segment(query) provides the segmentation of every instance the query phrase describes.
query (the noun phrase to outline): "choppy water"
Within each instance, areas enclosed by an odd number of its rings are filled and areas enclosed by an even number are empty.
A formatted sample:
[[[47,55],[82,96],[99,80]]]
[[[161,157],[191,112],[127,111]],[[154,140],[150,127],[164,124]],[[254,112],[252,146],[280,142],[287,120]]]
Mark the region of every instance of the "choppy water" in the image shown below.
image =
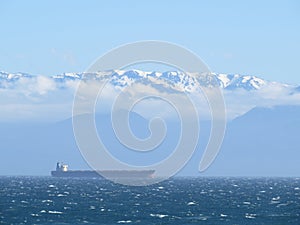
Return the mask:
[[[0,177],[0,224],[181,224],[262,224],[283,225],[290,224],[295,225],[300,224],[300,179],[296,178],[186,178],[172,179],[159,184],[145,187],[133,187],[118,185],[105,180],[81,179],[66,179],[46,177]]]

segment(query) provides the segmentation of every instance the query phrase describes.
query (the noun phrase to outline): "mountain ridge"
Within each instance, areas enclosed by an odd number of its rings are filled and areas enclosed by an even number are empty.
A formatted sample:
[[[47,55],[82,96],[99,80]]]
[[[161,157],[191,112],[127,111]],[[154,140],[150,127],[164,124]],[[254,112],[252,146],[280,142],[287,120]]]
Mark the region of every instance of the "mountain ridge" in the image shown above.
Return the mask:
[[[234,74],[214,73],[208,74],[190,73],[186,73],[179,71],[168,71],[164,72],[150,71],[144,71],[132,69],[133,70],[114,70],[94,72],[64,73],[50,76],[38,75],[33,75],[26,73],[19,72],[17,73],[10,73],[2,71],[0,73],[0,88],[4,88],[15,82],[26,79],[36,79],[39,77],[49,78],[50,80],[60,84],[69,81],[78,81],[82,79],[87,80],[100,80],[109,79],[111,84],[116,87],[122,88],[130,85],[135,82],[148,81],[157,81],[165,83],[171,86],[177,85],[182,91],[192,92],[196,90],[200,87],[217,86],[225,90],[230,90],[243,89],[247,91],[255,91],[271,85],[278,85],[283,88],[289,88],[297,90],[297,85],[294,85],[269,81],[263,79],[256,76]]]

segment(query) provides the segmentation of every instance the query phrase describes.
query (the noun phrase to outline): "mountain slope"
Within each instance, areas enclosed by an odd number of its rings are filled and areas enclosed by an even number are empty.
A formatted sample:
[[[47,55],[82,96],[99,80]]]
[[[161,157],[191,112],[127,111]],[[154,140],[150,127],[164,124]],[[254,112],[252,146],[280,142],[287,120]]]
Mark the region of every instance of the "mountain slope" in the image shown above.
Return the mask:
[[[270,108],[255,108],[244,115],[237,118],[228,124],[226,135],[223,144],[221,152],[217,159],[208,172],[208,174],[232,175],[247,176],[299,176],[300,168],[300,143],[299,139],[300,129],[300,106],[277,106]]]
[[[209,169],[202,174],[198,174],[198,166],[209,137],[210,125],[209,121],[201,123],[199,143],[197,150],[190,161],[178,175],[210,175],[227,176],[231,175],[246,176],[299,176],[300,166],[300,143],[299,139],[300,129],[300,106],[279,106],[271,108],[256,108],[229,123],[219,155]],[[65,161],[74,169],[84,169],[88,167],[77,148],[73,133],[71,119],[52,124],[0,124],[0,147],[2,154],[0,161],[0,175],[21,175],[49,175],[49,170],[53,169],[57,160]],[[157,152],[151,152],[147,155],[142,153],[136,155],[134,151],[128,149],[120,144],[114,135],[113,129],[110,123],[110,114],[96,115],[98,133],[111,153],[123,161],[137,165],[148,164],[162,160],[170,154],[176,145],[180,136],[180,121],[166,121],[168,133],[163,144]],[[149,136],[148,121],[133,112],[130,122],[134,133],[141,138]]]

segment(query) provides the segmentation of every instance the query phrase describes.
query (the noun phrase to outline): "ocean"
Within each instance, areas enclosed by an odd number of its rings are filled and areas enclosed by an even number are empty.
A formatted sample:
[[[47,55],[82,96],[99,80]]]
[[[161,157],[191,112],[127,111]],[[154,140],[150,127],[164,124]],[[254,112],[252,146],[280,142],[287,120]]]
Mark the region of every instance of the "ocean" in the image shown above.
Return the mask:
[[[135,187],[116,184],[106,180],[94,179],[61,178],[43,177],[0,177],[0,224],[114,224],[211,224],[215,225],[220,224],[246,224],[295,225],[300,224],[300,178],[208,178],[204,177],[198,178],[174,178],[154,185],[143,187]]]

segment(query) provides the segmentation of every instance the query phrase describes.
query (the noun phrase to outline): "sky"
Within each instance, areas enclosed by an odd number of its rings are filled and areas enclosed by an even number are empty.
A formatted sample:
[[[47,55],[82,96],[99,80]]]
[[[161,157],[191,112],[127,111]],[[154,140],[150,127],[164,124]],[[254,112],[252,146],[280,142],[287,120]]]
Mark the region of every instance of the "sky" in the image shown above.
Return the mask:
[[[300,36],[300,1],[295,1],[197,1],[115,1],[57,1],[19,1],[0,1],[0,27],[1,31],[0,54],[0,70],[11,72],[25,72],[38,75],[53,75],[65,72],[79,72],[83,71],[100,56],[115,47],[131,42],[146,40],[159,40],[171,42],[187,48],[195,53],[209,66],[212,71],[220,73],[237,73],[247,75],[255,75],[268,80],[290,83],[300,84],[299,68]]]
[[[72,162],[73,168],[83,168],[80,162],[84,162],[77,148],[71,127],[66,127],[67,119],[72,116],[72,106],[78,81],[55,82],[47,76],[61,74],[65,72],[83,72],[98,58],[112,49],[124,44],[146,40],[159,40],[173,43],[189,49],[200,57],[213,72],[248,75],[254,75],[273,82],[256,91],[228,90],[223,92],[224,96],[227,116],[232,114],[232,118],[242,115],[255,107],[270,107],[276,105],[300,105],[300,93],[294,88],[300,84],[299,68],[300,36],[300,2],[296,0],[276,1],[213,1],[178,1],[164,0],[142,1],[134,0],[118,1],[114,0],[106,1],[76,1],[72,0],[58,1],[10,0],[12,1],[0,1],[0,29],[1,33],[0,50],[0,69],[11,73],[22,72],[38,75],[46,75],[10,82],[2,81],[0,89],[0,148],[4,152],[0,158],[0,172],[8,174],[47,174],[60,155],[63,161]],[[300,158],[291,151],[298,148],[298,123],[292,121],[291,123],[296,127],[288,131],[284,130],[289,138],[296,141],[292,145],[288,138],[280,142],[284,148],[280,149],[281,145],[274,148],[275,156],[268,157],[272,149],[265,148],[267,161],[262,162],[257,167],[258,174],[268,173],[267,165],[277,169],[288,144],[290,155],[282,162],[290,176],[299,170],[299,163],[292,160]],[[248,160],[245,155],[237,155],[241,158],[223,160],[225,168],[243,159]],[[246,164],[240,163],[232,171],[247,172]],[[109,89],[101,94],[107,97],[107,102],[112,102],[113,92]],[[204,108],[200,97],[195,95],[198,111]],[[250,150],[246,152],[256,165],[256,157]],[[162,107],[154,105],[159,112],[164,112]],[[48,126],[41,122],[55,122]],[[36,165],[37,161],[38,165],[30,169],[28,164]],[[153,105],[146,102],[147,106],[152,109]],[[10,168],[12,163],[17,166]],[[296,85],[281,85],[287,83]],[[242,170],[239,165],[245,166]],[[65,133],[68,128],[69,134]]]

